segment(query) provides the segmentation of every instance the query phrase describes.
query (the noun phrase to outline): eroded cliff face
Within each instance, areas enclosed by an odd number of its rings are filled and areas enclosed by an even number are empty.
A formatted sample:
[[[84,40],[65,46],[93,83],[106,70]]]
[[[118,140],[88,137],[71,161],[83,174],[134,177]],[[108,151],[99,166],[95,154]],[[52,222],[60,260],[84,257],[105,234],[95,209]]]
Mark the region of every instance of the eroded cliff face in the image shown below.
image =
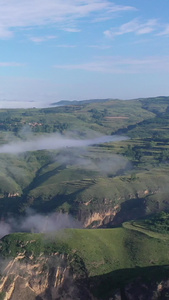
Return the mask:
[[[151,190],[146,189],[142,190],[138,190],[134,192],[136,193],[126,195],[126,198],[122,197],[115,199],[109,199],[105,198],[100,201],[95,201],[95,205],[92,205],[92,200],[89,201],[83,204],[84,208],[82,206],[78,214],[78,218],[82,223],[85,228],[103,228],[121,225],[122,223],[132,219],[137,219],[145,216],[148,214],[155,213],[156,211],[160,211],[160,206],[157,200],[154,200],[154,209],[152,206],[151,201],[148,200],[148,196],[151,196],[156,194],[160,191],[156,190]],[[169,206],[167,201],[160,205],[164,210]],[[84,210],[86,206],[89,210]]]
[[[115,205],[113,208],[106,210],[104,210],[100,212],[95,212],[91,213],[89,217],[85,220],[84,225],[85,228],[92,227],[90,228],[94,228],[103,227],[111,222],[114,218],[118,211],[120,207],[119,205]]]
[[[45,255],[41,255],[37,258],[33,257],[34,256],[26,257],[24,253],[19,255],[13,259],[4,260],[0,262],[1,264],[0,271],[1,269],[0,288],[0,299],[3,300],[104,300],[164,300],[169,298],[169,279],[153,280],[146,282],[144,282],[140,277],[113,292],[113,282],[110,282],[109,290],[111,290],[108,297],[100,296],[94,297],[91,291],[94,287],[85,273],[81,273],[79,276],[72,268],[70,264],[69,257],[66,255],[62,255],[55,253],[48,257],[43,256]],[[101,282],[100,281],[99,285],[106,284]]]
[[[22,254],[17,256],[16,258],[1,262],[0,296],[0,299],[9,300],[61,300],[72,300],[74,299],[91,300],[95,299],[91,295],[87,288],[86,282],[86,278],[84,278],[84,285],[79,284],[78,278],[77,274],[74,274],[68,262],[68,257],[65,255],[60,255],[56,253],[48,257],[44,257],[43,255],[35,259],[33,256],[27,257]]]

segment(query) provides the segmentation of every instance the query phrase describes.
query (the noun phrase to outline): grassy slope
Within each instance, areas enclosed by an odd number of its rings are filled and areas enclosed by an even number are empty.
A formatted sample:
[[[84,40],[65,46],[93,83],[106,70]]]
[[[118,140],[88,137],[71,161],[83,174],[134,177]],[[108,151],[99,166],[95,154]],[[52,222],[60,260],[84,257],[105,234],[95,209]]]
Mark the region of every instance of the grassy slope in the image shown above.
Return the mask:
[[[58,232],[56,236],[48,237],[46,235],[43,241],[43,234],[34,234],[16,233],[3,238],[1,244],[1,255],[7,257],[15,256],[19,253],[26,251],[25,255],[28,256],[32,254],[38,255],[43,252],[47,255],[57,252],[69,254],[70,258],[77,257],[75,262],[72,265],[78,273],[81,272],[82,264],[84,264],[93,287],[96,293],[104,293],[120,286],[134,278],[141,275],[145,275],[145,268],[147,268],[147,276],[150,276],[149,280],[158,274],[158,270],[148,275],[152,268],[156,266],[163,268],[164,266],[169,264],[169,254],[168,250],[169,244],[169,235],[165,240],[163,235],[157,233],[157,236],[151,237],[146,231],[142,232],[136,229],[129,229],[126,225],[126,228],[105,229],[95,230],[67,229],[62,232]],[[81,260],[76,260],[79,256]],[[106,284],[104,288],[104,283]]]
[[[130,268],[138,266],[143,267],[155,265],[164,265],[169,263],[169,255],[168,251],[169,241],[169,236],[165,239],[159,234],[154,238],[150,237],[146,232],[144,234],[136,230],[131,230],[127,228],[101,229],[94,230],[90,229],[86,230],[78,229],[67,229],[63,232],[60,232],[56,237],[52,236],[52,240],[45,237],[45,243],[42,238],[44,236],[40,234],[33,234],[17,233],[7,236],[2,239],[1,251],[1,255],[10,256],[14,256],[21,251],[27,250],[28,252],[32,252],[38,255],[38,252],[44,251],[49,253],[53,251],[66,251],[70,252],[75,250],[83,260],[90,276],[94,276],[108,273],[117,269]],[[48,243],[54,244],[52,250],[48,248],[49,244]],[[38,249],[37,245],[40,245]],[[62,243],[63,249],[61,246]]]
[[[67,177],[63,173],[53,177],[51,179],[46,181],[38,187],[32,190],[29,194],[28,200],[34,198],[36,199],[30,205],[37,210],[43,212],[48,212],[54,210],[61,210],[65,212],[73,212],[75,215],[79,208],[85,213],[94,211],[93,212],[107,208],[111,208],[116,205],[122,203],[127,200],[139,197],[145,198],[147,206],[147,214],[149,209],[154,212],[160,208],[163,209],[163,202],[166,198],[166,193],[160,194],[161,196],[156,195],[146,196],[147,190],[150,194],[156,193],[160,190],[165,190],[168,183],[168,173],[154,169],[153,171],[147,172],[137,173],[137,178],[133,181],[131,181],[131,175],[112,178],[96,178],[95,180],[88,178],[84,179],[84,174],[81,180],[71,179],[69,182]],[[102,206],[103,199],[107,199],[107,205]],[[63,174],[65,182],[61,181]],[[84,204],[90,201],[90,202],[87,206]],[[67,173],[72,176],[73,173]],[[67,181],[65,181],[66,177]]]
[[[49,125],[60,124],[66,123],[68,131],[74,130],[83,131],[93,130],[107,134],[111,134],[111,132],[129,125],[137,123],[141,121],[156,116],[150,111],[148,111],[142,108],[142,103],[138,101],[131,101],[114,100],[101,103],[88,103],[84,105],[80,105],[73,106],[69,106],[43,109],[11,110],[0,110],[0,120],[4,122],[9,125],[8,130],[10,131],[14,129],[16,125],[28,126],[29,123],[34,122],[40,122],[45,125]],[[40,126],[40,132],[43,131],[43,127]],[[123,118],[116,118],[121,117]]]
[[[34,134],[42,134],[44,131],[51,132],[46,126],[50,127],[51,131],[55,124],[67,124],[67,131],[70,132],[76,131],[76,135],[78,134],[81,136],[88,138],[93,136],[93,131],[95,131],[106,134],[110,134],[114,131],[131,123],[135,123],[145,118],[149,118],[152,114],[151,112],[147,112],[141,108],[141,104],[138,102],[133,103],[121,101],[109,101],[105,103],[94,103],[83,105],[79,105],[71,107],[62,107],[37,110],[39,109],[17,110],[0,110],[0,121],[8,126],[6,130],[0,128],[0,143],[4,143],[23,138],[30,138],[30,130],[35,131]],[[38,156],[35,157],[29,153],[30,159],[27,158],[0,154],[0,165],[1,169],[0,176],[0,188],[3,193],[12,193],[19,192],[20,195],[24,188],[29,185],[29,184],[36,175],[36,173],[43,165],[37,163]],[[130,116],[130,119],[118,119],[110,119],[108,122],[104,117],[100,119],[93,118],[92,109],[97,109],[98,113],[107,109],[107,116]],[[35,129],[27,124],[35,122],[41,122],[45,126],[36,126],[40,131],[36,132]],[[57,127],[56,131],[60,131]]]

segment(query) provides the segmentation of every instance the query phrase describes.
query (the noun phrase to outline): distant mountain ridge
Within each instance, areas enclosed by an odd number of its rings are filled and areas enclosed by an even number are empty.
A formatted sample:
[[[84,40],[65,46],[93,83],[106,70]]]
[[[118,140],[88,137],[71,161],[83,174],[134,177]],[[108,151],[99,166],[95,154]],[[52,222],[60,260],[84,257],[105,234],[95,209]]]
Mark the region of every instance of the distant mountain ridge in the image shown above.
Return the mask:
[[[58,106],[65,105],[78,105],[90,103],[105,102],[113,100],[121,100],[119,99],[107,98],[105,99],[97,99],[81,100],[62,100],[58,102],[54,102],[50,104],[51,106],[60,105]]]
[[[80,105],[94,103],[104,103],[110,101],[115,101],[119,100],[123,101],[124,99],[123,100],[118,98],[106,98],[104,99],[97,99],[79,100],[59,100],[61,101],[51,103],[50,106],[63,106],[76,105]],[[131,100],[136,101],[143,101],[145,100],[150,101],[155,99],[156,100],[169,100],[169,96],[158,96],[154,97],[143,97],[139,98],[127,99],[125,101]]]

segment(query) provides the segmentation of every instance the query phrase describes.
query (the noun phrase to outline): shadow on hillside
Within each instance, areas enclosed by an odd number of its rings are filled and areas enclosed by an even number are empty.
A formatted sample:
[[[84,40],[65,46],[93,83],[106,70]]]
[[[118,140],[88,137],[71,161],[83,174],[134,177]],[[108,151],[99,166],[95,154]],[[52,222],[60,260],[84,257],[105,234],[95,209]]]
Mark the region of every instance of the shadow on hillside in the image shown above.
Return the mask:
[[[118,226],[122,224],[124,222],[132,220],[137,220],[143,218],[144,218],[153,214],[159,213],[161,211],[169,211],[169,206],[168,195],[167,191],[166,193],[161,192],[163,193],[158,193],[158,195],[149,195],[144,198],[136,198],[128,200],[124,201],[126,202],[121,203],[121,207],[119,212],[116,215],[111,223],[106,226],[107,227]]]
[[[10,214],[14,215],[18,215],[19,211],[23,204],[23,202],[22,197],[5,197],[0,199],[0,218],[3,218],[10,215]]]
[[[24,191],[24,192],[28,192],[33,189],[34,189],[39,186],[41,185],[51,177],[57,174],[62,170],[65,169],[65,164],[63,164],[59,166],[50,171],[47,172],[41,175],[39,175],[42,169],[44,169],[44,166],[40,169],[38,171],[35,178],[34,179],[30,184]],[[45,167],[49,165],[48,163]]]
[[[93,295],[100,299],[119,299],[123,300],[136,299],[169,299],[165,297],[165,293],[169,293],[169,287],[168,282],[164,288],[161,292],[161,296],[158,298],[153,298],[156,291],[157,293],[158,285],[163,280],[169,280],[169,266],[163,266],[138,267],[118,270],[99,276],[90,277],[89,281],[90,289]],[[122,298],[110,298],[117,289],[120,294]],[[127,298],[127,293],[131,294],[132,298]]]
[[[13,216],[23,215],[28,208],[30,208],[40,213],[44,213],[46,214],[58,210],[63,213],[69,213],[73,215],[77,215],[81,214],[81,210],[79,213],[79,208],[80,202],[75,201],[77,195],[94,184],[94,181],[90,181],[88,184],[69,194],[68,195],[64,194],[58,194],[52,197],[49,196],[48,199],[43,198],[43,196],[40,196],[34,199],[35,198],[27,196],[26,190],[24,195],[20,197],[6,197],[0,199],[0,217],[6,217],[11,214]],[[49,177],[57,174],[61,169],[61,166],[39,177],[38,184],[41,182],[46,181],[46,177],[49,178]],[[31,183],[27,189],[27,192],[37,184],[37,179]],[[83,214],[85,219],[86,210]],[[63,203],[66,205],[62,208]],[[64,165],[62,167],[64,170]]]
[[[76,191],[71,193],[67,195],[63,194],[59,195],[59,194],[46,201],[44,201],[42,197],[40,197],[36,198],[32,204],[31,203],[30,208],[34,209],[36,211],[43,213],[48,213],[52,211],[56,211],[59,208],[65,203],[66,203],[68,211],[65,210],[67,209],[62,208],[61,212],[63,213],[67,213],[67,212],[73,215],[77,214],[80,203],[79,202],[75,202],[75,200],[78,194],[82,192],[94,184],[94,182],[90,182],[87,186],[81,188]]]
[[[135,220],[144,217],[146,214],[146,204],[145,199],[141,198],[135,198],[126,201],[121,204],[121,208],[119,212],[117,213],[112,222],[110,225],[116,226],[120,225],[124,222],[131,220]]]

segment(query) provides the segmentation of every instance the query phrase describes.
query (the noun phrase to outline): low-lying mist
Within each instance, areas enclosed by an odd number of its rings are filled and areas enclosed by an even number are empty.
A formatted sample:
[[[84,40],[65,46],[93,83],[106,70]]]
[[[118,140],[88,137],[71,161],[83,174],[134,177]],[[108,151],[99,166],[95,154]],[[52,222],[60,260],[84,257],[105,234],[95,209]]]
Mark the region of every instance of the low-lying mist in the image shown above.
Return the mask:
[[[34,172],[32,168],[35,161],[36,165],[35,172],[42,166],[38,164],[35,155],[32,151],[41,150],[59,150],[55,152],[51,152],[51,159],[49,163],[51,168],[53,163],[57,162],[67,168],[72,165],[75,170],[79,168],[91,171],[91,176],[93,176],[93,171],[100,175],[113,175],[132,167],[125,157],[111,153],[112,152],[102,150],[102,147],[98,152],[93,148],[88,148],[89,146],[103,144],[103,143],[120,141],[128,139],[127,137],[114,135],[110,136],[102,136],[91,139],[72,138],[71,134],[65,136],[60,134],[41,135],[34,137],[29,131],[26,140],[21,139],[14,140],[0,146],[0,153],[9,155],[1,155],[0,164],[4,182],[3,185],[8,185],[9,178],[13,183],[13,193],[18,193],[18,185],[20,189],[20,193],[22,193],[22,189],[30,185],[35,175],[30,176],[30,172],[26,170],[30,168]],[[64,228],[82,228],[81,224],[68,214],[52,213],[47,216],[29,210],[24,217],[18,216],[18,218],[10,217],[5,218],[5,220],[1,219],[0,224],[0,238],[10,233],[17,232],[52,232]],[[20,185],[21,178],[25,180],[22,185]],[[25,131],[20,132],[24,138]],[[24,158],[30,155],[30,159]],[[44,166],[43,172],[47,171]],[[21,164],[18,162],[26,160]],[[22,154],[22,153],[30,151],[29,153]],[[17,158],[14,160],[10,158]],[[17,156],[13,156],[14,153]],[[48,162],[46,167],[48,167]]]
[[[59,134],[50,134],[52,135],[44,136],[32,137],[32,138],[25,141],[18,141],[18,140],[10,142],[11,143],[1,145],[0,148],[0,153],[6,153],[15,154],[24,152],[28,151],[45,150],[63,149],[68,147],[72,147],[76,148],[85,147],[93,145],[98,144],[109,142],[115,142],[125,140],[128,138],[124,136],[113,135],[111,136],[103,136],[92,139],[73,139],[69,137]]]
[[[16,232],[22,232],[43,233],[50,233],[55,232],[62,229],[69,228],[82,228],[82,226],[80,222],[74,219],[71,215],[60,213],[56,213],[56,212],[46,215],[39,214],[34,211],[30,209],[28,209],[25,216],[24,217],[22,216],[17,218],[11,217],[6,218],[5,220],[1,219],[0,224],[0,238],[8,234]]]
[[[121,155],[99,151],[99,153],[93,152],[88,149],[85,148],[81,149],[77,148],[72,150],[71,148],[66,148],[61,151],[56,155],[55,159],[58,163],[63,164],[67,166],[73,166],[78,169],[79,168],[85,170],[94,171],[98,173],[100,174],[98,175],[111,175],[119,173],[132,168],[132,166],[130,162],[129,162],[127,158]]]

